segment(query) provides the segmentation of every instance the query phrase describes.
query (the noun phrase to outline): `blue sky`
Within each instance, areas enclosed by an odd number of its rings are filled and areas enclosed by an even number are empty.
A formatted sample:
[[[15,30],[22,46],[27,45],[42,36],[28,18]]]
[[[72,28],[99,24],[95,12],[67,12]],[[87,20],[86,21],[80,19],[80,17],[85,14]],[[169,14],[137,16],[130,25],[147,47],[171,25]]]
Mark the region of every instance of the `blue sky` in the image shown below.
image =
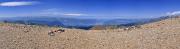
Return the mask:
[[[160,16],[165,15],[169,12],[180,11],[180,0],[0,0],[0,17],[17,16],[74,16],[95,17],[101,18],[104,17],[111,18],[115,17],[126,18],[147,18],[156,17]]]

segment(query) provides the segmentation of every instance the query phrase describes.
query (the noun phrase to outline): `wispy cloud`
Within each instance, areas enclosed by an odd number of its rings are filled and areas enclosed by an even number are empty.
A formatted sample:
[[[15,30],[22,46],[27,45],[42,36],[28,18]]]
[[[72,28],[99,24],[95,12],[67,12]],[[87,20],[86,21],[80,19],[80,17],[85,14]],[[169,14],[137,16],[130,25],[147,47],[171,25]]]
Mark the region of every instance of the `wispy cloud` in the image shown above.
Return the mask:
[[[30,2],[20,1],[22,2],[4,2],[0,3],[0,6],[20,6],[33,5],[39,3],[39,2],[32,1]]]

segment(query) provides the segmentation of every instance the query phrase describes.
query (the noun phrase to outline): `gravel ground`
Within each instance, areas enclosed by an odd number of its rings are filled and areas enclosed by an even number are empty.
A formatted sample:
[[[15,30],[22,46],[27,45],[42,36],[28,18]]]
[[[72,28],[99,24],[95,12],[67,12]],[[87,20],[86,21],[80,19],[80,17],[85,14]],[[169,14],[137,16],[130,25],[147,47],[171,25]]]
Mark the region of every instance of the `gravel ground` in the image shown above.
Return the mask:
[[[130,30],[117,29],[101,30],[89,30],[71,29],[61,28],[42,26],[36,26],[28,25],[16,24],[4,23],[0,23],[0,49],[180,49],[180,18],[171,18],[173,19],[169,19],[153,23],[142,25],[141,28],[138,28]],[[55,31],[54,36],[50,36],[48,33],[53,30],[57,30],[55,29],[65,29],[65,32],[56,32]]]

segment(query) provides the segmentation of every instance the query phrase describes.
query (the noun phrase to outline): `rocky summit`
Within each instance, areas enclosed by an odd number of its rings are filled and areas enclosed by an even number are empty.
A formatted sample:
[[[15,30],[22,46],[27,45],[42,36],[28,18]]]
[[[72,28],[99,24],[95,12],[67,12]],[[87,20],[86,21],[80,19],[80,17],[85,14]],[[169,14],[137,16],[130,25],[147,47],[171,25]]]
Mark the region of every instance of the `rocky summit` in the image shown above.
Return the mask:
[[[44,26],[28,25],[19,24],[5,23],[0,23],[0,49],[180,49],[180,18],[176,17],[178,18],[171,18],[164,20],[163,20],[156,22],[145,24],[140,27],[130,27],[126,29],[119,28],[115,29],[97,30],[90,30],[72,29],[63,28],[53,27]]]

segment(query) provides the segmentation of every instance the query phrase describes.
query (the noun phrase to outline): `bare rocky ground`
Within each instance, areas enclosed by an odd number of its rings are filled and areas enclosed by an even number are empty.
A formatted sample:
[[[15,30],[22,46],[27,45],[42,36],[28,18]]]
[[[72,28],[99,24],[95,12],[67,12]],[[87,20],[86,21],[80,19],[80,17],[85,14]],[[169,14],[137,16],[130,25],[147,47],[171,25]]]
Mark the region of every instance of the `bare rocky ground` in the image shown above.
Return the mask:
[[[56,32],[55,31],[54,36],[50,36],[48,33],[53,30],[60,29],[55,27],[37,26],[25,25],[19,24],[1,23],[0,24],[0,49],[180,49],[180,18],[171,18],[173,19],[169,19],[153,23],[142,25],[141,28],[138,28],[130,30],[117,29],[101,30],[87,30],[73,29],[59,28],[61,29],[65,29],[65,32]]]

